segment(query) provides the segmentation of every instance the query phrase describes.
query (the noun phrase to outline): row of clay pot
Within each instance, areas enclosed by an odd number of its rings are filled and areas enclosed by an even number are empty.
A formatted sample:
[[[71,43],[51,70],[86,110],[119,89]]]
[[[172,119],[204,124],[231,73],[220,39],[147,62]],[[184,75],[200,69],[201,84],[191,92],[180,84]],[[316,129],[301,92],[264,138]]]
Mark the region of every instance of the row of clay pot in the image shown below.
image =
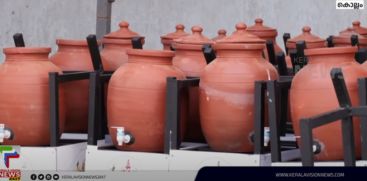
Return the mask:
[[[176,51],[128,50],[128,63],[122,66],[113,74],[109,84],[107,106],[109,130],[117,149],[126,150],[156,152],[161,152],[163,148],[166,78],[172,76],[181,79],[188,77],[200,77],[200,88],[189,89],[189,95],[188,120],[182,119],[186,126],[186,130],[182,130],[186,139],[196,141],[200,140],[202,130],[205,139],[212,149],[216,151],[241,152],[250,152],[253,148],[248,135],[253,131],[254,101],[254,82],[258,80],[276,80],[278,76],[276,69],[267,61],[262,56],[265,45],[265,41],[246,31],[246,25],[242,23],[237,23],[235,32],[215,42],[202,35],[203,28],[196,26],[192,28],[193,34],[173,40],[172,48]],[[217,58],[208,65],[203,55],[202,48],[206,44],[212,44],[216,52]],[[134,144],[118,144],[118,128],[129,132],[135,139]]]
[[[165,79],[167,75],[174,75],[172,67],[166,71],[170,70],[172,74],[164,73],[152,73],[147,69],[149,61],[149,69],[154,71],[164,64],[161,60],[165,59],[167,64],[172,58],[172,65],[182,71],[186,77],[196,76],[200,77],[199,102],[200,117],[196,118],[197,114],[189,108],[189,120],[199,122],[187,124],[186,133],[193,133],[198,124],[208,144],[214,151],[239,152],[253,152],[253,144],[250,138],[253,130],[254,108],[254,82],[261,80],[276,80],[278,77],[276,69],[264,59],[263,54],[265,38],[260,38],[249,31],[245,24],[237,23],[235,32],[228,36],[216,38],[215,42],[202,35],[202,28],[195,25],[192,29],[193,33],[188,35],[183,32],[183,26],[178,26],[178,31],[182,36],[169,42],[168,37],[161,37],[166,49],[174,49],[175,53],[146,51],[142,50],[128,50],[128,64],[119,68],[111,80],[108,94],[121,95],[131,95],[117,100],[113,97],[109,97],[108,102],[109,109],[108,113],[110,132],[113,137],[117,136],[114,128],[121,127],[128,131],[136,138],[134,144],[128,145],[118,144],[115,138],[114,143],[120,150],[131,150],[161,152],[163,148],[164,108],[162,104],[164,101]],[[364,47],[363,29],[357,23],[353,23],[354,28],[349,28],[333,38],[334,48],[326,48],[326,40],[311,34],[311,28],[304,26],[302,34],[287,41],[287,48],[296,49],[296,42],[303,40],[307,45],[305,53],[308,58],[309,64],[296,75],[292,84],[290,97],[291,115],[295,132],[297,139],[300,135],[299,122],[301,118],[309,117],[326,112],[338,107],[338,103],[329,74],[332,68],[339,67],[343,70],[353,105],[357,104],[358,96],[356,87],[358,78],[367,76],[366,70],[354,60],[354,54],[358,49],[351,46],[351,35],[358,35],[360,42],[359,46]],[[336,123],[315,130],[314,137],[321,145],[321,152],[316,156],[320,160],[337,160],[342,159],[342,145],[334,140],[341,139],[340,125]],[[201,50],[204,44],[211,44],[215,50],[217,58],[207,66]],[[157,84],[163,86],[159,89],[152,84],[145,85],[142,83],[136,88],[132,82],[143,82],[143,80],[154,80],[149,74],[156,75],[157,79]],[[191,108],[196,105],[197,90],[193,89],[189,93],[189,104]],[[359,130],[355,127],[356,145],[360,146]],[[176,77],[182,80],[182,73],[176,70]],[[141,115],[140,106],[145,106],[145,115]],[[262,21],[258,19],[255,26],[261,26]],[[268,32],[269,37],[277,34]],[[153,121],[153,116],[161,118]],[[138,97],[145,97],[137,102]],[[193,136],[194,140],[200,138]],[[149,91],[139,92],[144,89]],[[139,72],[142,68],[144,73]],[[130,76],[133,71],[134,76]],[[146,100],[150,100],[148,105]]]
[[[176,26],[178,32],[161,37],[165,48],[172,48],[176,51],[142,50],[133,50],[131,40],[135,37],[143,37],[129,29],[127,22],[120,22],[120,29],[107,35],[102,39],[103,49],[101,53],[104,70],[115,71],[108,86],[107,104],[108,126],[115,145],[118,149],[140,151],[161,152],[163,148],[166,78],[172,76],[182,79],[189,77],[200,77],[200,89],[190,89],[189,94],[183,96],[182,113],[182,136],[191,141],[205,140],[214,151],[243,152],[251,152],[253,147],[250,137],[253,129],[254,109],[254,82],[261,80],[276,80],[278,76],[276,69],[264,57],[265,39],[271,39],[275,42],[276,30],[262,25],[262,19],[257,19],[254,26],[248,27],[242,23],[236,24],[236,31],[228,36],[224,36],[215,40],[209,39],[202,34],[203,28],[196,26],[192,27],[192,34],[184,33],[182,25]],[[48,60],[49,48],[5,48],[6,61],[0,66],[0,108],[0,121],[14,130],[16,136],[13,141],[5,142],[9,144],[32,145],[46,145],[49,140],[49,117],[48,72],[75,71],[91,71],[93,68],[86,41],[64,40],[57,40],[58,52]],[[296,41],[305,40],[308,49],[305,51],[310,63],[296,75],[291,90],[291,111],[296,135],[299,136],[298,119],[328,111],[339,106],[328,74],[332,67],[341,67],[345,75],[348,88],[354,105],[358,97],[355,89],[357,78],[366,76],[365,70],[352,59],[357,48],[347,47],[326,48],[326,41],[310,33],[311,28],[303,27],[303,34],[287,41],[287,48],[295,48]],[[63,130],[65,117],[65,131],[72,132],[85,131],[87,126],[88,84],[87,80],[65,84],[60,89],[61,96],[60,102],[65,101],[65,107],[61,103],[60,118],[60,126]],[[340,159],[342,146],[329,139],[341,136],[336,133],[319,129],[315,131],[315,138],[321,141],[324,146],[319,159]],[[211,44],[216,52],[216,59],[208,65],[201,50],[204,44]],[[119,144],[117,137],[121,134],[117,128],[122,128],[132,134],[136,141],[132,144]],[[341,38],[334,37],[336,45],[346,32],[345,41],[350,41],[350,34],[361,34],[361,30],[355,27],[341,33]],[[325,126],[325,130],[338,130],[340,125]],[[360,46],[363,46],[362,35],[360,35]],[[276,51],[282,51],[276,44]]]

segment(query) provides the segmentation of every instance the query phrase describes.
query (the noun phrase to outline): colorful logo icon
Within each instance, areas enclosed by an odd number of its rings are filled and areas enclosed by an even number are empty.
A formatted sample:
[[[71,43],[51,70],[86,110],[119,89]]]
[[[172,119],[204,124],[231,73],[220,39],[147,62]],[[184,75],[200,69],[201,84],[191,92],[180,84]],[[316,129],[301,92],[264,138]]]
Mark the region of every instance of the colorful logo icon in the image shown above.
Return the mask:
[[[10,159],[12,159],[19,158],[20,154],[19,156],[19,146],[13,146],[5,145],[1,145],[0,148],[0,153],[2,156],[4,163],[7,168],[9,168],[10,164]]]

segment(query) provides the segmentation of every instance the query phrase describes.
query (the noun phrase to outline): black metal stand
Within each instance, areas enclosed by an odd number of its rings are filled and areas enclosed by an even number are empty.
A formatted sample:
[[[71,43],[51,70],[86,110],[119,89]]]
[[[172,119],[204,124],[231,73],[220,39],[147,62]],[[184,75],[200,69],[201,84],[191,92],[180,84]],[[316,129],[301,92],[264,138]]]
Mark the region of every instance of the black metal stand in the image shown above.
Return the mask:
[[[284,33],[283,36],[283,40],[286,53],[287,56],[289,53],[288,49],[286,44],[287,42],[291,37],[290,33]]]
[[[333,40],[333,36],[331,35],[326,39],[327,43],[327,47],[334,47]]]
[[[180,107],[181,103],[180,102],[180,96],[183,91],[187,91],[189,87],[195,87],[199,86],[200,78],[193,78],[182,80],[178,80],[174,77],[167,77],[166,98],[166,117],[165,126],[166,124],[165,130],[164,153],[168,154],[171,149],[179,149],[181,144],[180,131],[181,131],[180,122],[181,124]]]
[[[351,45],[354,46],[358,46],[359,48],[359,42],[358,35],[351,35]]]
[[[205,44],[204,46],[203,44],[202,50],[207,63],[208,64],[213,61],[216,57],[214,50],[210,44]]]
[[[89,82],[90,82],[89,87],[89,106],[88,111],[89,109],[88,120],[88,145],[97,145],[97,141],[104,138],[105,135],[108,134],[107,121],[107,114],[105,106],[105,98],[104,87],[111,77],[113,73],[104,73],[97,71],[90,73]]]
[[[278,65],[277,66],[279,76],[288,76],[290,74],[287,67],[284,53],[282,52],[278,52],[280,53],[277,53],[276,57],[276,61]]]
[[[365,62],[367,59],[367,49],[363,48],[359,48],[355,55],[355,58],[357,62],[361,64]]]
[[[59,87],[61,83],[69,82],[74,81],[80,80],[84,80],[89,78],[89,72],[81,71],[64,71],[62,75],[57,72],[50,72],[49,75],[49,93],[50,97],[49,101],[50,105],[50,146],[58,146],[64,142],[68,142],[68,140],[60,140],[60,136],[61,134],[59,126]],[[21,33],[17,33],[13,35],[14,42],[16,47],[25,47],[23,36]],[[94,66],[95,62],[93,62]]]
[[[264,138],[265,117],[265,105],[264,105],[266,97],[265,94],[266,86],[266,82],[264,81],[259,81],[255,82],[255,103],[254,128],[254,140],[253,138],[254,144],[254,153],[257,154],[261,154],[265,153]]]
[[[89,72],[78,72],[72,73],[60,74],[57,72],[50,72],[49,75],[49,83],[50,105],[50,146],[56,146],[60,145],[60,133],[61,135],[59,128],[59,84],[61,83],[74,81],[88,79],[89,77]]]
[[[293,132],[287,128],[289,124],[288,124],[288,92],[291,86],[292,76],[281,76],[279,80],[267,81],[268,99],[268,110],[269,118],[270,134],[271,154],[272,162],[278,162],[282,161],[281,154],[282,148],[282,144],[280,140],[280,136],[288,132]]]
[[[17,33],[13,35],[13,39],[16,47],[25,47],[25,43],[24,41],[23,34],[21,33]]]
[[[95,71],[89,74],[89,82],[90,80],[89,89],[89,103],[88,126],[88,145],[97,145],[97,141],[104,138],[105,135],[108,134],[107,119],[107,113],[105,105],[105,87],[112,76],[113,72],[104,71],[98,46],[96,36],[94,35],[89,35],[87,38],[89,49]],[[132,44],[134,49],[142,49],[143,42],[143,37],[134,37],[132,40]]]
[[[295,74],[307,64],[307,58],[304,53],[304,49],[306,49],[306,45],[305,41],[298,41],[300,42],[296,42],[296,50],[291,50],[289,54],[292,62],[293,70],[293,74]]]
[[[289,75],[288,69],[286,63],[285,56],[283,52],[280,52],[276,53],[275,51],[274,44],[272,40],[267,40],[266,42],[266,46],[268,54],[268,58],[270,63],[277,68],[278,73],[280,76],[284,76]]]
[[[302,157],[302,162],[303,166],[314,166],[313,140],[312,131],[315,128],[337,121],[341,119],[342,121],[342,130],[344,150],[344,156],[345,166],[355,166],[355,150],[354,145],[353,124],[351,114],[351,103],[341,70],[342,69],[334,69],[331,71],[331,75],[338,100],[340,107],[339,109],[313,117],[300,120],[301,138],[302,145],[301,149]]]
[[[367,110],[363,108],[367,107],[367,78],[362,78],[358,80],[358,84],[359,86],[358,88],[359,92],[359,96],[360,108],[358,109],[353,109],[351,110],[355,113],[354,114],[361,117],[360,119],[361,139],[361,156],[362,160],[367,160],[367,118],[366,113],[367,115]]]
[[[266,40],[266,47],[268,55],[269,62],[273,65],[275,66],[279,63],[276,62],[275,51],[274,44],[272,40]]]
[[[337,96],[340,105],[339,109],[316,116],[301,120],[301,131],[302,145],[301,149],[302,157],[302,162],[304,166],[313,166],[314,162],[313,158],[314,154],[313,147],[315,143],[312,138],[312,129],[334,122],[338,120],[342,120],[342,124],[345,165],[348,166],[355,166],[355,154],[352,116],[360,116],[361,120],[362,152],[362,159],[367,161],[367,133],[367,78],[358,80],[359,84],[360,107],[351,107],[349,96],[345,85],[342,73],[340,69],[333,69],[331,73],[333,82]],[[288,100],[288,91],[291,85],[292,76],[281,76],[279,81],[267,81],[266,86],[268,93],[268,104],[271,144],[271,154],[272,162],[278,162],[282,161],[281,155],[282,145],[279,137],[285,133],[292,131],[287,122]]]
[[[143,44],[142,40],[143,42],[143,37],[135,37],[133,38],[132,39],[132,43],[133,49],[143,49]]]
[[[178,80],[173,77],[168,77],[167,80],[166,105],[166,122],[165,139],[165,143],[164,152],[168,154],[171,149],[179,149],[182,141],[180,137],[180,127],[181,123],[180,116],[180,102],[179,98],[181,94],[185,91],[187,91],[189,87],[195,87],[199,86],[200,78],[194,78],[183,80]],[[255,145],[254,152],[256,154],[261,154],[265,152],[264,141],[264,126],[265,122],[264,118],[265,108],[264,104],[265,100],[266,81],[259,81],[255,83],[255,104],[254,135],[253,140]]]

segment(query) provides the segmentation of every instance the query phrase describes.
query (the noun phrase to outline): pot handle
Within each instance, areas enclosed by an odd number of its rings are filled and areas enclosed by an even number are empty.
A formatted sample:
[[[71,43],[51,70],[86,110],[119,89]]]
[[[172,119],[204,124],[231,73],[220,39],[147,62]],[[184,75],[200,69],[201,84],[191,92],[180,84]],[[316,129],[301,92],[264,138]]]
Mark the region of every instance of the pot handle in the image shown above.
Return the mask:
[[[204,46],[203,44],[202,50],[207,63],[208,64],[213,61],[216,57],[214,50],[210,44],[205,44]]]

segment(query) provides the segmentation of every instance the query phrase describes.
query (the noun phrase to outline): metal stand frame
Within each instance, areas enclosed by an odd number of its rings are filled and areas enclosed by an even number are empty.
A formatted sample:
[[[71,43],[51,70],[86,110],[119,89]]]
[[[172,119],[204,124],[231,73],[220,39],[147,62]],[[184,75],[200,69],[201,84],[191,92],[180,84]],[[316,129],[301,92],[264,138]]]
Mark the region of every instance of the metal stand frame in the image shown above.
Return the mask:
[[[271,150],[271,154],[272,162],[278,162],[282,161],[281,151],[282,149],[282,143],[279,136],[284,136],[287,132],[292,133],[292,129],[289,129],[291,123],[288,123],[288,92],[291,86],[292,76],[281,76],[279,80],[267,81],[268,99],[268,110],[269,118]],[[297,145],[292,145],[295,147]]]
[[[49,84],[50,106],[50,146],[58,146],[61,144],[60,140],[59,119],[59,87],[61,83],[69,82],[73,81],[84,80],[89,78],[89,72],[76,72],[70,73],[60,74],[57,72],[50,72],[49,75]]]
[[[367,78],[361,79],[358,80],[360,101],[360,106],[356,107],[352,107],[341,69],[336,68],[331,71],[331,76],[336,94],[338,99],[340,108],[332,111],[301,120],[300,123],[302,148],[300,147],[302,163],[303,166],[314,166],[314,152],[313,147],[320,148],[320,145],[313,141],[312,130],[318,127],[334,122],[338,120],[342,120],[343,149],[344,149],[344,166],[356,166],[355,151],[352,116],[361,116],[361,123],[360,123],[362,142],[362,160],[367,160],[367,133]],[[282,143],[280,139],[280,136],[287,132],[291,132],[292,129],[286,121],[287,119],[288,89],[290,88],[292,77],[281,77],[280,81],[267,81],[267,88],[269,95],[269,119],[271,138],[271,154],[272,162],[282,162],[281,152],[282,148]]]
[[[89,72],[81,71],[64,71],[63,74],[59,74],[59,72],[50,72],[49,75],[49,93],[50,97],[49,101],[50,105],[50,146],[58,146],[62,144],[63,143],[70,143],[71,140],[68,140],[64,139],[61,143],[60,136],[61,134],[59,128],[59,84],[66,82],[68,82],[88,79],[89,77]],[[25,44],[24,39],[22,33],[17,33],[13,35],[13,37],[14,43],[16,47],[25,47]],[[78,140],[81,141],[85,141],[83,140]]]
[[[87,39],[89,50],[95,71],[88,74],[89,82],[89,103],[88,126],[88,145],[97,145],[98,140],[105,139],[105,135],[109,134],[108,133],[107,120],[107,114],[105,106],[105,87],[111,77],[113,72],[104,71],[100,54],[97,41],[96,35],[90,35],[85,39]],[[142,49],[143,45],[142,44],[143,37],[134,37],[132,40],[132,45],[134,49]]]
[[[205,44],[204,46],[203,44],[202,50],[207,63],[208,64],[212,62],[216,57],[216,55],[214,51],[214,50],[210,44]]]

